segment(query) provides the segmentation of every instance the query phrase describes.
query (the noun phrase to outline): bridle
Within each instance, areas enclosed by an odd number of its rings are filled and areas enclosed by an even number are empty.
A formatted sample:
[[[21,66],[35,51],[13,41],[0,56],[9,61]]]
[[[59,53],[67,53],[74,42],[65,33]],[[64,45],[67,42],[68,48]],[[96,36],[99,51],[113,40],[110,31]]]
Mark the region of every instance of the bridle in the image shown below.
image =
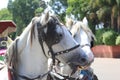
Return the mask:
[[[46,54],[44,49],[43,42],[45,41],[47,45],[49,49],[48,53],[51,53],[51,57],[53,62],[52,61],[52,66],[55,66],[55,60],[56,60],[60,61],[56,58],[56,56],[67,53],[79,47],[80,45],[79,44],[71,48],[57,52],[54,52],[52,48],[53,45],[59,43],[60,42],[59,38],[60,40],[59,36],[55,38],[55,42],[52,43],[55,43],[51,45],[47,44],[48,43],[46,39],[46,35],[44,31],[44,29],[48,27],[49,26],[40,27],[43,26],[39,23],[37,23],[38,35],[38,39],[40,44],[42,48],[42,50],[45,56],[48,58]],[[52,68],[51,67],[51,69],[52,69]],[[50,74],[50,73],[49,72],[49,74]]]
[[[48,53],[51,53],[51,57],[53,61],[53,65],[55,65],[55,59],[59,60],[55,57],[62,54],[68,53],[73,50],[79,47],[80,45],[79,44],[71,48],[57,52],[54,52],[52,48],[53,45],[59,43],[60,41],[60,40],[59,36],[55,38],[55,43],[54,41],[52,45],[49,45],[46,39],[46,35],[44,31],[44,29],[48,27],[49,26],[40,27],[42,26],[38,21],[37,25],[38,33],[38,39],[40,44],[42,48],[42,50],[45,56],[48,58],[46,54],[44,49],[43,42],[45,41],[49,49]],[[52,16],[51,15],[51,17],[52,17]]]
[[[56,56],[67,53],[79,47],[80,45],[79,44],[69,49],[63,50],[58,52],[54,52],[52,48],[52,45],[56,44],[60,42],[59,37],[57,37],[54,44],[50,45],[48,43],[47,45],[49,49],[48,53],[51,53],[51,57],[53,60],[53,65],[55,65],[55,60],[57,59],[58,60],[56,57]],[[43,42],[46,42],[47,44],[46,39],[46,35],[44,31],[44,29],[48,27],[49,26],[42,26],[41,28],[41,25],[38,21],[37,25],[38,35],[38,39],[40,44],[42,48],[42,50],[44,54],[46,57],[47,59],[48,57],[45,52],[43,44]],[[28,77],[17,73],[17,71],[13,68],[14,67],[9,65],[9,67],[8,65],[9,69],[13,75],[15,75],[14,79],[15,77],[16,79],[16,76],[20,77],[20,78],[28,80],[41,79],[47,75],[50,74],[51,70],[50,70],[47,72],[41,75],[36,76],[38,77],[30,78]],[[19,39],[19,38],[15,41],[16,45],[12,47],[16,47],[15,50],[16,50],[15,54],[17,55],[18,51],[17,50],[17,43]],[[36,25],[34,24],[33,24],[34,26]],[[12,63],[11,60],[10,62]]]
[[[58,60],[60,62],[56,57],[56,56],[67,53],[79,47],[80,45],[79,44],[71,48],[57,52],[54,52],[52,48],[52,45],[56,44],[60,42],[59,37],[57,37],[54,43],[55,44],[49,45],[48,43],[47,45],[49,49],[48,53],[51,53],[51,57],[53,62],[52,63],[52,67],[51,68],[52,70],[54,65],[55,67],[55,63],[56,61],[54,60]],[[40,44],[42,48],[42,50],[45,56],[48,58],[45,52],[43,44],[44,41],[47,43],[45,37],[46,35],[44,31],[45,28],[49,26],[47,26],[41,27],[40,23],[37,23],[38,27],[37,25],[38,33],[38,39]],[[66,80],[67,79],[71,77],[66,76]],[[48,75],[50,76],[51,75],[51,71]],[[65,79],[65,76],[64,77]]]

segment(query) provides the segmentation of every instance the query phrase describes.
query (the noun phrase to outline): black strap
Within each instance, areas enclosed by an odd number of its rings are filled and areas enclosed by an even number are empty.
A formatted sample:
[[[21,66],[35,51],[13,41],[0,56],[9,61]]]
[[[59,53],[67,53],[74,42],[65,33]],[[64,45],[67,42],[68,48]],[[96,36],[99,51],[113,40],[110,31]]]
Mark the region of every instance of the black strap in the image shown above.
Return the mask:
[[[13,73],[16,74],[17,77],[20,77],[27,80],[32,80],[37,79],[41,79],[45,76],[50,73],[51,70],[42,75],[38,75],[38,76],[34,78],[30,78],[26,76],[18,74],[13,68],[9,67],[8,69]]]
[[[49,73],[47,77],[47,80],[81,80],[78,78],[74,78],[69,76],[65,76],[58,73],[55,73],[63,77],[65,78],[63,79],[61,79],[58,77]]]
[[[88,44],[83,44],[85,45],[80,45],[81,49],[82,48],[85,46],[91,46]]]
[[[67,53],[79,47],[81,45],[77,45],[69,49],[66,49],[66,50],[54,53],[55,56],[58,55],[65,53]]]
[[[18,51],[17,47],[18,49],[18,44],[17,44],[19,40],[19,38],[17,38],[14,42],[13,47],[12,58],[11,56],[10,63],[7,65],[12,66],[12,68],[16,70],[17,65],[18,66],[17,62],[18,64]],[[17,79],[17,75],[14,73],[13,72],[14,79]]]
[[[44,33],[42,32],[38,34],[40,36],[39,39],[38,39],[41,46],[43,52],[46,57],[47,57],[47,54],[46,56],[43,44],[44,38],[43,37]]]
[[[49,50],[51,51],[48,51],[52,53],[51,54],[53,62],[53,67],[55,64],[55,55],[53,51],[52,47],[49,47]]]

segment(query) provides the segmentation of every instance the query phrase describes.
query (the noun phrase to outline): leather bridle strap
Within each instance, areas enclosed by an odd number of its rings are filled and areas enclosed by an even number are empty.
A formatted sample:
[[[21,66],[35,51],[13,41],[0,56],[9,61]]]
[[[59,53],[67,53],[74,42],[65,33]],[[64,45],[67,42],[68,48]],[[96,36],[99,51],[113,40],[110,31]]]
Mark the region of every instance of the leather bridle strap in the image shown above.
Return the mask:
[[[69,49],[67,49],[59,52],[57,52],[56,53],[53,51],[53,49],[52,49],[52,45],[49,45],[47,44],[48,47],[49,48],[49,51],[47,51],[51,53],[52,56],[52,59],[53,59],[53,66],[55,64],[55,60],[56,59],[55,56],[60,55],[60,54],[67,53],[79,47],[80,46],[79,44]],[[38,39],[40,44],[42,48],[42,50],[45,56],[48,58],[45,52],[44,48],[43,43],[45,41],[45,37],[46,36],[43,30],[45,28],[48,26],[42,27],[40,28],[40,27],[37,27],[39,31],[38,33],[39,39]],[[38,23],[37,25],[40,26],[40,23]],[[48,43],[46,42],[46,43]]]
[[[58,55],[65,53],[67,53],[79,47],[80,45],[79,44],[69,49],[66,49],[66,50],[54,53],[55,56]]]
[[[90,44],[83,44],[85,45],[80,45],[81,48],[86,47],[84,46],[89,46],[90,48]]]
[[[38,36],[40,36],[39,39],[38,39],[41,46],[43,52],[46,57],[48,56],[46,55],[45,52],[43,45],[44,37],[43,38],[44,32],[43,33],[41,29],[41,33],[39,32]]]
[[[41,79],[45,76],[51,72],[51,70],[50,70],[42,75],[38,75],[38,76],[34,78],[30,78],[26,76],[18,74],[13,68],[9,67],[9,70],[15,74],[17,74],[15,75],[23,79],[30,80]]]
[[[78,77],[74,78],[69,76],[65,76],[58,73],[54,72],[51,71],[48,75],[48,77],[49,77],[51,78],[47,80],[80,80],[80,78]]]
[[[55,56],[59,55],[70,52],[71,51],[79,47],[81,45],[77,45],[69,49],[66,49],[66,50],[54,53],[53,49],[51,48],[53,47],[49,47],[50,52],[49,50],[50,53],[51,51],[53,61],[53,65],[55,65],[55,61],[56,57]],[[59,61],[58,58],[57,60]]]

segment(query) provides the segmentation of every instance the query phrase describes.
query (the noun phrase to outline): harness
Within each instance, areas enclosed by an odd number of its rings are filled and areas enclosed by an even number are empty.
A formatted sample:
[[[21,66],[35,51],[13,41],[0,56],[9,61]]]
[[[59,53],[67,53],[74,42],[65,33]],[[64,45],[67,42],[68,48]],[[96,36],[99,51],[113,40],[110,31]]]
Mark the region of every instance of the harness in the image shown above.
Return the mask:
[[[48,53],[50,53],[52,58],[53,64],[51,69],[53,69],[53,66],[55,66],[55,60],[58,60],[59,61],[56,57],[56,56],[67,53],[79,47],[80,45],[77,45],[69,49],[67,49],[62,51],[56,52],[56,53],[53,51],[53,49],[52,49],[52,45],[59,43],[60,40],[59,39],[58,37],[56,39],[55,42],[53,42],[54,44],[51,45],[48,44],[47,45],[49,49]],[[40,27],[37,27],[39,31],[38,31],[38,34],[40,37],[39,37],[39,42],[42,48],[42,50],[44,54],[47,57],[46,53],[45,53],[45,51],[44,51],[44,46],[43,46],[43,43],[44,41],[48,41],[45,38],[46,35],[45,34],[43,30],[45,28],[48,26],[40,28]],[[57,73],[56,73],[55,72],[53,73],[52,70],[51,70],[51,72],[48,74],[47,80],[49,80],[48,77],[50,78],[51,77],[52,80],[54,77],[51,76],[59,75],[57,76],[57,77],[55,77],[56,79],[59,80],[59,77],[62,77],[65,80],[65,79],[71,79],[72,77],[69,77],[69,76],[64,76]],[[60,80],[63,80],[60,78]],[[40,25],[39,23],[38,25]],[[58,77],[58,76],[60,76]],[[47,42],[46,42],[47,43]]]
[[[68,76],[66,76],[56,73],[53,74],[53,73],[49,74],[48,75],[47,80],[81,80],[79,78],[75,78]]]
[[[38,36],[41,36],[39,38],[39,42],[42,48],[42,50],[45,56],[48,58],[46,54],[44,49],[43,42],[45,41],[49,49],[48,53],[52,54],[51,55],[52,61],[53,61],[53,65],[55,65],[55,60],[57,59],[59,61],[56,57],[56,56],[67,53],[79,47],[80,45],[79,44],[71,48],[61,51],[55,53],[52,48],[53,45],[59,43],[60,41],[59,35],[57,38],[56,36],[56,38],[52,45],[49,45],[49,44],[46,39],[46,35],[44,31],[42,30],[48,26],[43,26],[45,27],[37,27],[39,31],[38,32]],[[41,26],[39,22],[38,24],[40,26]]]
[[[83,44],[85,45],[80,45],[81,49],[82,48],[86,46],[92,47],[91,46],[90,44]]]
[[[53,65],[54,67],[55,63],[56,58],[58,60],[56,57],[56,56],[67,53],[79,47],[81,45],[77,45],[69,49],[68,49],[61,51],[55,53],[52,48],[52,45],[59,43],[60,40],[58,35],[56,38],[54,43],[53,41],[53,44],[51,45],[50,46],[46,39],[46,35],[44,31],[44,29],[48,26],[41,27],[41,24],[39,23],[37,23],[38,35],[38,39],[40,44],[42,48],[42,50],[45,56],[48,58],[48,57],[45,52],[43,44],[44,40],[45,41],[49,49],[48,53],[52,54],[51,55],[51,57],[53,61]],[[34,78],[30,78],[26,76],[19,74],[17,72],[14,67],[15,66],[9,66],[9,69],[15,77],[14,78],[13,80],[14,80],[18,79],[16,78],[19,77],[26,80],[33,80],[38,79],[42,80],[42,78],[49,74],[50,74],[50,73],[52,69],[45,73],[41,75],[38,75],[38,76]],[[16,50],[15,54],[17,55],[18,51],[17,50],[17,43],[19,39],[17,41],[16,39],[15,52]]]

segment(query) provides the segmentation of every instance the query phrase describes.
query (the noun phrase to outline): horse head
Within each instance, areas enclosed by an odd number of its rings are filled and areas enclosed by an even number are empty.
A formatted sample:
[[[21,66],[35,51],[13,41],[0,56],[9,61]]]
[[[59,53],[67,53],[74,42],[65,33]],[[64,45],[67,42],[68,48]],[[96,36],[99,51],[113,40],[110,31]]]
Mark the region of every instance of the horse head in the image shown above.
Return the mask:
[[[57,17],[48,13],[44,13],[46,14],[42,14],[40,17],[36,17],[32,19],[30,23],[23,32],[17,40],[15,40],[8,50],[13,62],[12,64],[14,64],[14,60],[15,62],[17,58],[17,62],[15,63],[19,64],[15,67],[16,69],[18,79],[23,80],[21,76],[18,75],[23,74],[25,78],[27,75],[27,79],[32,79],[41,78],[44,80],[44,75],[49,72],[47,69],[48,66],[47,63],[48,58],[51,57],[53,60],[53,64],[55,64],[55,60],[57,60],[67,65],[69,69],[70,70],[66,73],[69,75],[75,70],[76,70],[78,66],[86,66],[89,64],[86,64],[87,59],[86,55],[82,49],[79,46],[78,42],[75,41],[66,27],[61,23]],[[13,58],[13,56],[12,56],[16,51],[16,55],[18,57]],[[15,49],[13,50],[14,47]],[[38,77],[35,76],[40,76]],[[15,52],[14,51],[15,50],[16,50]],[[43,77],[41,77],[42,75]]]
[[[93,61],[94,59],[93,51],[92,53],[91,47],[93,47],[93,41],[96,40],[95,36],[94,35],[88,26],[81,21],[77,21],[72,27],[70,31],[71,31],[72,35],[79,44],[80,42],[80,45],[82,49],[86,54],[88,58],[87,59],[89,60],[87,60],[90,65]]]

